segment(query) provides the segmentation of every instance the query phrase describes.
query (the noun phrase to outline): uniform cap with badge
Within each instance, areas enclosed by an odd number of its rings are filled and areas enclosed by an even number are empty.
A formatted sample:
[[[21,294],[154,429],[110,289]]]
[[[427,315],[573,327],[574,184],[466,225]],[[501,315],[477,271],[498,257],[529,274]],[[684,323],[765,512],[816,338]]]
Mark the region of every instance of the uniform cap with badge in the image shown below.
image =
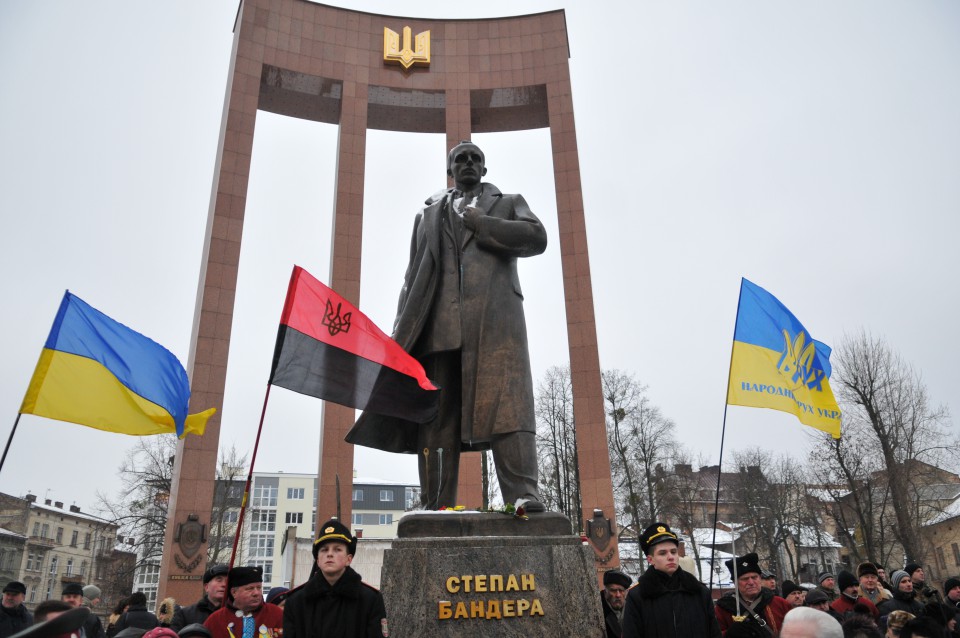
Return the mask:
[[[320,532],[318,537],[314,543],[312,548],[314,559],[318,557],[320,546],[328,542],[339,542],[346,545],[348,554],[355,555],[357,544],[357,538],[351,535],[349,528],[348,528],[335,518],[333,518],[320,526]]]
[[[677,536],[666,523],[660,522],[655,522],[644,530],[641,535],[640,540],[641,549],[645,555],[649,556],[652,552],[654,546],[660,543],[669,541],[679,546],[679,540]]]

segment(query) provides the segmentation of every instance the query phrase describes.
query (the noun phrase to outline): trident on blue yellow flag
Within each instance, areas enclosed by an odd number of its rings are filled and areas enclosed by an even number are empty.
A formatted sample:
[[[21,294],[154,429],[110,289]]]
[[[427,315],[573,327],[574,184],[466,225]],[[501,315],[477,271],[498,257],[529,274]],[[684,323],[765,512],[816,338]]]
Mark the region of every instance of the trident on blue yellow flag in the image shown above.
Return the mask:
[[[804,424],[831,434],[835,439],[840,437],[841,413],[829,384],[831,369],[829,361],[831,349],[823,343],[816,341],[791,312],[769,292],[743,278],[741,288],[729,374],[727,404],[773,409],[794,414]]]

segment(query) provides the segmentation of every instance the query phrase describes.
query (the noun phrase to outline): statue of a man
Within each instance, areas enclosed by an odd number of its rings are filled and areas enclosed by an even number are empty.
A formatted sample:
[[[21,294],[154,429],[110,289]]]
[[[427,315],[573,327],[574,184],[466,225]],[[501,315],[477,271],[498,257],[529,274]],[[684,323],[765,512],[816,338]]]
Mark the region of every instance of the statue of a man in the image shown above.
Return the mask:
[[[457,505],[457,485],[460,452],[491,449],[504,502],[527,499],[527,512],[544,511],[538,490],[533,386],[516,258],[541,254],[548,244],[545,229],[520,195],[502,194],[493,184],[481,182],[486,170],[482,149],[470,142],[461,142],[448,153],[447,171],[456,185],[431,197],[415,219],[411,249],[392,337],[422,363],[429,378],[441,388],[438,414],[431,422],[417,423],[365,412],[345,438],[352,443],[389,451],[418,454],[422,506],[430,510]]]

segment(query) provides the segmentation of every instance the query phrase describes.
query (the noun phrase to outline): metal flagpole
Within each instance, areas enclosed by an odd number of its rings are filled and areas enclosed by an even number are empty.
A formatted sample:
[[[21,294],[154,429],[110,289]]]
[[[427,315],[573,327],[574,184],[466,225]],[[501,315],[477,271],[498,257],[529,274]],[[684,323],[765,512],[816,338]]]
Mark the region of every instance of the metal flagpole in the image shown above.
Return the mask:
[[[4,464],[19,422],[20,418],[22,414],[18,412],[17,416],[14,423],[13,427],[9,436],[3,452],[2,457],[0,457],[0,472]]]
[[[720,493],[720,486],[722,474],[722,464],[728,403],[725,396],[720,450],[718,464],[718,472],[716,489],[715,504],[713,523],[713,535],[712,542],[714,549],[716,545],[716,530],[718,519],[718,513]],[[740,294],[738,294],[738,300],[733,339],[731,341],[731,349],[730,362],[728,368],[728,375],[727,392],[729,393],[730,380],[732,377],[732,367],[733,349],[735,340],[737,324],[739,319],[740,300],[742,296],[743,284],[743,278],[741,278],[741,283]],[[710,576],[710,591],[712,596],[713,586],[715,555],[715,550],[711,552]],[[734,564],[736,557],[734,551]]]

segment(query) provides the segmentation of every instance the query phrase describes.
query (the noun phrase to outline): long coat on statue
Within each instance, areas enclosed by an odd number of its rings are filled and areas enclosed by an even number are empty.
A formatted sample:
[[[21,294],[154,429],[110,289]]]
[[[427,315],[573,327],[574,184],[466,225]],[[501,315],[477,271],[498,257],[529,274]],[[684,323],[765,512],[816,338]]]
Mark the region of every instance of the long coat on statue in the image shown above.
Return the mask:
[[[504,195],[491,183],[485,183],[476,206],[486,213],[478,220],[476,232],[463,227],[454,233],[443,218],[452,213],[452,189],[431,197],[416,217],[411,245],[410,259],[400,297],[393,337],[405,350],[417,357],[450,348],[439,344],[458,335],[462,359],[462,412],[461,435],[463,450],[488,449],[491,437],[521,431],[535,432],[534,399],[521,290],[517,269],[517,258],[542,254],[548,242],[545,229],[520,195]],[[347,442],[393,452],[416,453],[418,424],[401,419],[365,412],[346,436]],[[459,257],[459,299],[451,290],[450,279],[442,279]],[[442,317],[456,317],[455,322]],[[436,298],[442,288],[442,299]]]

